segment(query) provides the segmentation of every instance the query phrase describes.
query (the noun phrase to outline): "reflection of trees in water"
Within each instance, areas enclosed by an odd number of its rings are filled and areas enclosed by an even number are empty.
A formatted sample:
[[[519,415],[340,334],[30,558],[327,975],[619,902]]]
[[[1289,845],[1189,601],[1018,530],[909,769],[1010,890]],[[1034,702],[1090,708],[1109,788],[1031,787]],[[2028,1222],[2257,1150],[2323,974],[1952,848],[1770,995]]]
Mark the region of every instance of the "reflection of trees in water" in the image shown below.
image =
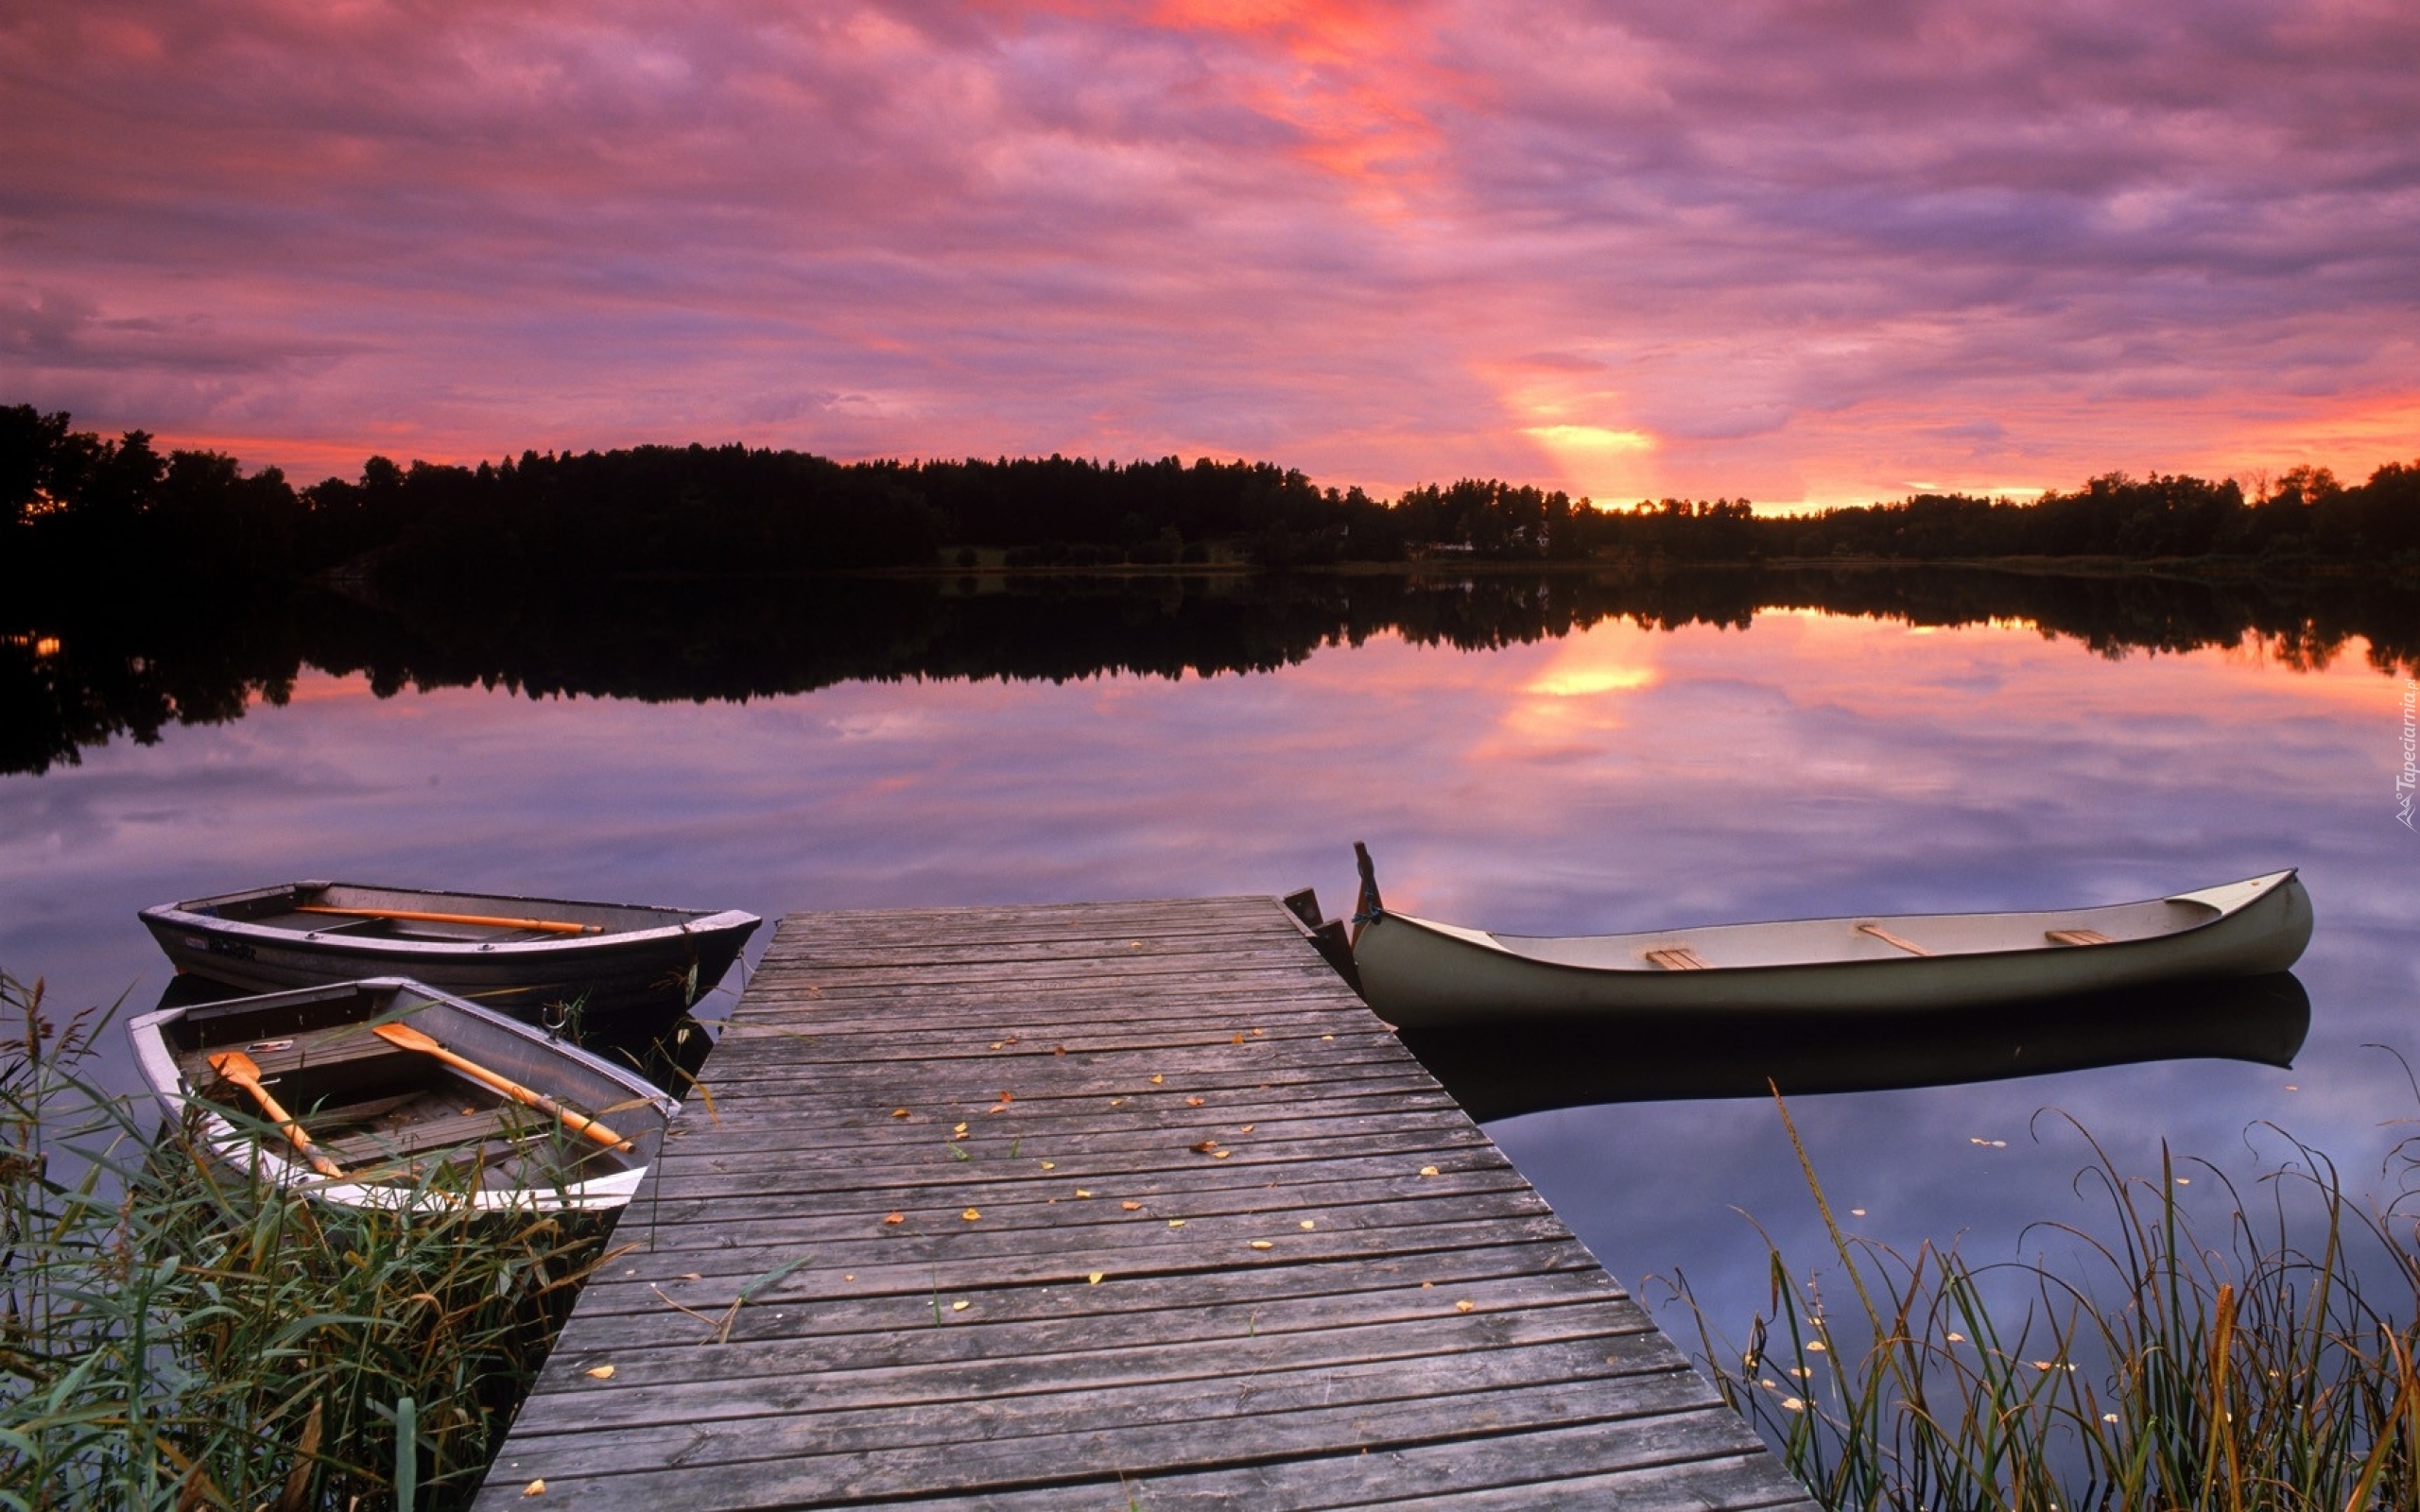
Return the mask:
[[[1556,638],[1613,618],[1665,630],[1699,623],[1746,628],[1760,609],[1793,608],[1935,626],[2021,620],[2115,658],[2135,648],[2175,652],[2258,641],[2278,662],[2300,670],[2327,666],[2359,635],[2380,670],[2420,669],[2420,595],[2375,578],[2303,578],[2217,583],[2139,576],[2066,576],[1943,569],[1812,569],[1681,572],[1657,578],[1593,573],[1339,574],[908,579],[838,578],[619,584],[592,593],[365,605],[332,596],[127,607],[0,632],[0,771],[38,771],[116,736],[150,743],[170,724],[233,720],[256,697],[282,703],[304,666],[365,676],[376,693],[473,684],[527,693],[705,701],[798,693],[850,680],[928,679],[1066,679],[1113,673],[1166,677],[1265,671],[1298,662],[1322,647],[1392,633],[1417,644],[1479,649]]]

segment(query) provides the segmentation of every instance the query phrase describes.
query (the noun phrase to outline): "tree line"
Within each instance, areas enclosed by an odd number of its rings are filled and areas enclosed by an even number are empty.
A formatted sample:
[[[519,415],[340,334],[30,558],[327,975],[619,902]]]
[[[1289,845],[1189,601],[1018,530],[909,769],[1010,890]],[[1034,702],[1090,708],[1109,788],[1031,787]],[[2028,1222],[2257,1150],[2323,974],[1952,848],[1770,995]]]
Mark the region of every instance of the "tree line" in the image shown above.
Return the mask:
[[[240,586],[348,576],[415,593],[648,576],[737,576],[857,569],[1099,567],[1238,560],[1277,568],[1409,560],[1731,562],[1846,557],[1928,560],[2017,557],[2239,558],[2266,565],[2335,560],[2420,574],[2420,465],[2384,464],[2360,485],[2343,486],[2325,469],[2295,468],[2249,496],[2236,480],[2111,473],[2030,502],[1940,493],[1797,517],[1759,517],[1745,499],[1645,501],[1625,509],[1489,478],[1414,488],[1387,502],[1265,462],[1164,459],[1128,463],[1063,457],[841,463],[809,454],[723,445],[522,455],[471,467],[369,457],[358,475],[296,487],[275,467],[246,473],[236,458],[212,450],[161,450],[139,429],[110,439],[25,404],[0,409],[0,584],[21,593],[95,583]]]

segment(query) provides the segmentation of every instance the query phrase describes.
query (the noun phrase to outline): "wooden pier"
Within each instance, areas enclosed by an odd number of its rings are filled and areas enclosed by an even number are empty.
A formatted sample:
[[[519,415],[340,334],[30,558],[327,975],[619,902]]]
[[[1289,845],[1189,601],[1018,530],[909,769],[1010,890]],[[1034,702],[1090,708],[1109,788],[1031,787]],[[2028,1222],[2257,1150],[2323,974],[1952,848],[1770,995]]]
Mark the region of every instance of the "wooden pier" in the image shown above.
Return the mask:
[[[863,1505],[1018,1509],[1322,1508],[1339,1506],[1756,1508],[1812,1504],[1508,1161],[1346,988],[1275,899],[819,914],[786,918],[671,1138],[614,1238],[622,1252],[589,1284],[476,1500],[480,1512],[549,1505],[658,1511]]]

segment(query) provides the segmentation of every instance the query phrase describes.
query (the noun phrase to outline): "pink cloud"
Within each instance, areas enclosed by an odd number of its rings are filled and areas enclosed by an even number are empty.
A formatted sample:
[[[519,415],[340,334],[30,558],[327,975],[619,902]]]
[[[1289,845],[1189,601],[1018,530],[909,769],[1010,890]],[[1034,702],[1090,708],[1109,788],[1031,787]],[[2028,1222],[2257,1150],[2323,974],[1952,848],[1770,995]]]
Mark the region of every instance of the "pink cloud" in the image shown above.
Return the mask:
[[[2361,7],[1432,4],[700,7],[97,3],[0,23],[0,79],[14,106],[0,141],[0,395],[182,438],[242,438],[247,460],[350,468],[364,451],[468,458],[514,448],[733,438],[840,454],[1253,454],[1378,487],[1480,472],[1620,491],[1849,496],[1945,478],[1964,486],[2068,484],[2100,468],[2282,466],[2410,415],[2420,333],[2403,249],[2420,240],[2419,20]],[[2359,471],[2410,448],[2308,457]]]

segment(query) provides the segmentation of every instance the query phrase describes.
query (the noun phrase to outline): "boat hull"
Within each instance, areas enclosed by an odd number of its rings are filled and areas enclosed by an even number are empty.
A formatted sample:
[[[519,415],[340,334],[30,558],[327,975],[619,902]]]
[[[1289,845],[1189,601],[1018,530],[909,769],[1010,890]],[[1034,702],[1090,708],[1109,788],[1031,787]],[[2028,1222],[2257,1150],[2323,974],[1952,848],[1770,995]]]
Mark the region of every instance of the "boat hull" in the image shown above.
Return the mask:
[[[127,1029],[137,1065],[173,1125],[185,1124],[218,1160],[234,1172],[338,1206],[365,1209],[420,1205],[483,1211],[603,1211],[624,1206],[639,1185],[680,1104],[638,1075],[507,1017],[408,980],[380,979],[164,1008],[132,1019]],[[373,1021],[405,1023],[492,1072],[602,1121],[630,1146],[610,1150],[433,1057],[375,1040],[365,1027]],[[210,1057],[232,1049],[252,1055],[272,1092],[346,1174],[325,1177],[212,1067]],[[449,1161],[454,1173],[431,1174]]]
[[[2063,997],[2185,980],[2261,975],[2289,970],[2308,941],[2313,919],[2308,893],[2291,871],[2146,902],[2030,914],[1911,916],[1809,920],[1571,939],[1500,936],[1384,912],[1366,925],[1353,947],[1365,998],[1381,1017],[1406,1027],[1466,1025],[1508,1018],[1603,1018],[1634,1013],[1753,1013],[1797,1010],[1902,1014]],[[1649,953],[1701,953],[1703,969],[1661,970]],[[2104,942],[2062,945],[2048,937],[2056,930],[2108,936]],[[1935,954],[1915,954],[1902,941],[1941,945]]]
[[[447,894],[326,883],[299,883],[145,909],[139,917],[177,970],[249,992],[268,992],[383,976],[407,977],[528,1022],[560,1027],[574,1013],[576,1030],[629,1040],[665,1032],[727,972],[760,920],[746,913],[648,908],[499,895]],[[301,907],[346,904],[410,912],[562,919],[595,931],[576,936],[445,923],[405,923],[364,934],[362,920],[296,911]]]

